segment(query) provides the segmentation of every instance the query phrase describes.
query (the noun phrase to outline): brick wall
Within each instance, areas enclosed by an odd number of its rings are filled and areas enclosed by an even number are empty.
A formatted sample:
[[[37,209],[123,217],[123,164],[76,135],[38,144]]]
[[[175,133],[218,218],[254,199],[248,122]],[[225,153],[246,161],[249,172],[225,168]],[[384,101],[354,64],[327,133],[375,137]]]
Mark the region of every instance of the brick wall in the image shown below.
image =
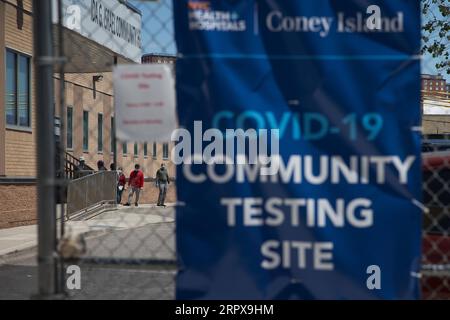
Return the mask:
[[[33,224],[37,224],[37,213],[36,209],[37,201],[36,186],[32,185],[0,185],[0,229]]]
[[[36,224],[37,222],[37,190],[35,185],[0,185],[0,229]],[[158,188],[154,186],[154,182],[145,182],[143,192],[141,193],[140,204],[156,204],[159,192]],[[166,203],[176,203],[176,184],[171,182],[166,199]],[[128,195],[128,190],[125,190],[122,197],[122,203],[126,202]]]
[[[36,177],[36,159],[35,155],[36,151],[35,139],[33,133],[27,133],[11,130],[6,130],[6,137],[5,154],[6,162],[6,176],[19,176]]]

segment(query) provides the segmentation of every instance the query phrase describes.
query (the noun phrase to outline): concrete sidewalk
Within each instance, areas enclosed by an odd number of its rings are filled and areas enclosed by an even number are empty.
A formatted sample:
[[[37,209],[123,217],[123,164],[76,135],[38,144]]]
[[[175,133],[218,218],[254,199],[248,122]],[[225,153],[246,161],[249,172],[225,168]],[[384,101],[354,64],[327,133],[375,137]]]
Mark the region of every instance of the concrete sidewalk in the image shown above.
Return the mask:
[[[176,204],[167,204],[167,208],[156,207],[155,205],[140,205],[138,208],[133,206],[129,207],[120,206],[114,210],[106,211],[89,220],[79,221],[66,221],[65,226],[71,234],[75,235],[80,233],[86,236],[93,233],[98,233],[107,232],[113,230],[123,230],[141,227],[150,224],[165,223],[174,221],[173,215],[168,213],[170,207],[174,207]],[[37,244],[37,225],[31,225],[0,230],[0,256],[14,253],[35,247]],[[57,224],[59,230],[59,221]]]

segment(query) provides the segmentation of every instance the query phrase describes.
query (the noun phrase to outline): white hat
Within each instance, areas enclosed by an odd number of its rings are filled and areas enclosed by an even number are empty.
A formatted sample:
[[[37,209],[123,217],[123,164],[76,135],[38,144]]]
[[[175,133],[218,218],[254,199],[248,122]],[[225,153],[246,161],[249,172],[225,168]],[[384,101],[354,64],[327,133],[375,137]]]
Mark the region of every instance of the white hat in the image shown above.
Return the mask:
[[[84,157],[82,155],[79,159],[79,161],[85,161]]]

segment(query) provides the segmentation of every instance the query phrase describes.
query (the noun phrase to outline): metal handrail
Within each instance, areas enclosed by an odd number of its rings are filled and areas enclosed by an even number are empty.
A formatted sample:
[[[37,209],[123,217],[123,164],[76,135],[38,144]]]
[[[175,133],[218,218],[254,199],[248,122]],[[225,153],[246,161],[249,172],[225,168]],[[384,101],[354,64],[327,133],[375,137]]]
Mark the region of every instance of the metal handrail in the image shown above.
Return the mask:
[[[100,171],[69,181],[68,188],[67,213],[69,218],[72,216],[82,213],[90,213],[93,209],[97,210],[106,205],[116,204],[117,186],[117,173],[114,171]]]
[[[66,177],[70,179],[74,179],[75,177],[75,169],[80,163],[79,159],[75,157],[71,154],[67,152],[64,152],[65,163],[64,168],[66,175]],[[87,165],[86,164],[87,171],[92,171],[93,173],[94,169],[93,168]]]
[[[108,172],[108,171],[99,171],[95,172],[92,168],[92,171],[91,169],[89,170],[84,170],[82,171],[88,172],[92,172],[91,174],[87,175],[74,179],[74,181],[78,181],[84,179],[86,179],[93,176],[102,174],[103,173]],[[109,171],[109,173],[110,172],[112,171]]]

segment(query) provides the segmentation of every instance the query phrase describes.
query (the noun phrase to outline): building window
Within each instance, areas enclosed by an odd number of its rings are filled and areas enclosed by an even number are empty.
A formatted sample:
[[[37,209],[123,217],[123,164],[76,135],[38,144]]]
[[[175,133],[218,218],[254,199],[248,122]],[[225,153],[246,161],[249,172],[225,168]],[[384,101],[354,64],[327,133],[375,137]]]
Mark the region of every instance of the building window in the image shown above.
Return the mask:
[[[157,157],[157,145],[154,141],[153,146],[153,148],[152,157],[156,159]]]
[[[114,117],[111,117],[111,124],[110,129],[111,127],[110,136],[110,140],[111,153],[114,153],[115,151],[115,126]]]
[[[144,157],[147,157],[148,155],[148,147],[147,143],[144,143],[143,148],[144,152],[143,150],[144,154]]]
[[[89,112],[87,111],[83,111],[83,151],[88,151],[89,149]]]
[[[122,145],[123,155],[127,155],[128,153],[127,144],[125,141]]]
[[[59,145],[61,142],[61,121],[60,117],[54,116],[54,132],[55,142]]]
[[[134,157],[137,158],[138,156],[138,144],[136,143],[134,143]]]
[[[103,114],[100,114],[99,112],[98,116],[97,129],[98,133],[97,138],[98,152],[102,152],[103,150]]]
[[[164,143],[163,146],[163,159],[166,159],[164,160],[168,159],[169,149],[168,143]]]
[[[30,127],[30,58],[26,56],[7,50],[6,51],[6,124],[8,125],[24,127]]]
[[[68,149],[72,149],[73,147],[73,108],[71,107],[67,107],[67,127],[66,142],[66,146]]]

